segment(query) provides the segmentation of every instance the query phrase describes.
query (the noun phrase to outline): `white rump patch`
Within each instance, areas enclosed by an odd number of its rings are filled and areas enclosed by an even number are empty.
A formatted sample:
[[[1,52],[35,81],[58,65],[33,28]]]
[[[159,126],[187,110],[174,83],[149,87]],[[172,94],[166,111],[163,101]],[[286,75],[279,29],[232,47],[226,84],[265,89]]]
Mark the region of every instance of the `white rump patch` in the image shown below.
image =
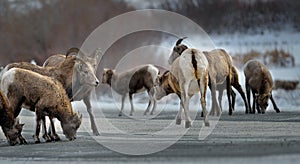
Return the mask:
[[[1,90],[3,91],[4,95],[8,96],[7,95],[8,91],[8,86],[12,83],[14,82],[16,70],[15,68],[11,68],[11,69],[7,71],[6,70],[2,70],[7,72],[4,72],[1,81],[2,79],[1,84]]]

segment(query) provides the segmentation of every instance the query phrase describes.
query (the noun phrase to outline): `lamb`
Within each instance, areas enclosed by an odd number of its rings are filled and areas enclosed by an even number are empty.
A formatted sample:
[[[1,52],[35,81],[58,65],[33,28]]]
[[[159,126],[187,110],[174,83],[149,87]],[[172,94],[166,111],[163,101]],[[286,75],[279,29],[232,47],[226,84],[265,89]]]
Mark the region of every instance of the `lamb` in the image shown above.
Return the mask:
[[[273,82],[272,77],[268,69],[263,64],[256,60],[249,60],[245,65],[244,72],[245,78],[245,82],[247,97],[248,103],[250,107],[250,113],[255,113],[255,105],[257,105],[257,109],[258,113],[265,113],[266,109],[268,106],[268,100],[271,99],[274,109],[278,114],[280,111],[275,102],[272,96],[272,92]],[[251,110],[250,101],[250,90],[252,91],[253,99],[253,105]]]
[[[216,89],[217,85],[225,85],[227,90],[227,94],[229,105],[229,115],[232,115],[233,110],[232,107],[230,98],[231,88],[231,75],[230,70],[231,72],[232,63],[231,58],[225,50],[221,49],[216,49],[209,52],[203,52],[208,61],[209,65],[208,70],[209,68],[209,85],[212,95],[212,105],[211,114],[214,115],[218,115],[218,117],[221,113],[221,109],[218,103],[217,104],[216,93]],[[185,45],[180,43],[186,38],[182,38],[177,41],[175,46],[173,49],[173,53],[178,54],[173,56],[172,58],[173,55],[169,58],[169,63],[170,65],[174,61],[174,57],[177,57],[181,55],[188,47]]]
[[[51,141],[50,137],[46,134],[45,116],[49,116],[50,120],[54,117],[60,121],[63,132],[70,141],[75,139],[76,132],[80,125],[82,116],[77,113],[73,112],[71,104],[64,89],[61,84],[61,83],[54,79],[28,70],[17,68],[12,68],[4,73],[2,78],[1,89],[7,97],[12,109],[15,119],[19,114],[23,104],[29,107],[28,109],[36,112],[36,130],[34,138],[36,143],[40,142],[39,138],[41,119],[43,122],[43,127],[45,131],[43,137],[47,141]]]
[[[142,65],[127,71],[126,72],[118,73],[117,74],[115,70],[105,68],[103,72],[102,81],[103,84],[108,84],[114,90],[119,94],[122,96],[122,101],[121,110],[119,114],[121,117],[124,109],[124,101],[127,94],[128,92],[131,106],[131,109],[130,116],[132,116],[134,111],[134,108],[132,100],[133,94],[141,92],[146,90],[148,93],[149,97],[149,101],[148,106],[144,114],[145,116],[149,111],[152,105],[154,106],[153,107],[150,114],[152,115],[156,107],[156,101],[153,97],[153,90],[154,84],[159,72],[159,69],[152,65],[148,64],[149,65]]]
[[[74,52],[76,53],[76,61],[73,67],[73,72],[69,74],[64,78],[69,78],[74,79],[67,82],[65,88],[69,97],[73,101],[79,101],[83,100],[83,101],[87,108],[88,113],[90,117],[91,127],[93,134],[97,136],[100,135],[97,128],[94,117],[90,100],[93,89],[99,85],[99,81],[96,76],[96,72],[102,53],[100,49],[95,50],[91,57],[87,57],[86,55],[80,55],[84,53],[77,48],[72,47],[67,51],[66,56]],[[45,68],[52,67],[60,67],[60,65],[64,63],[65,59],[65,55],[58,54],[49,57],[44,63],[43,65]]]
[[[10,145],[14,146],[13,145],[17,144],[19,138],[20,145],[21,144],[27,143],[25,139],[21,136],[21,134],[24,124],[20,124],[18,119],[14,118],[14,115],[10,106],[9,106],[7,98],[5,97],[1,91],[0,92],[0,125],[2,128],[2,130],[6,137]]]
[[[247,102],[245,94],[240,84],[239,83],[239,77],[237,68],[234,66],[232,66],[231,69],[231,86],[233,86],[240,94],[244,102],[245,106],[245,113],[249,113],[248,103]],[[218,101],[220,105],[221,110],[222,108],[222,97],[224,89],[227,86],[223,85],[219,85],[218,84],[217,89],[219,92],[219,96]],[[234,110],[235,105],[235,101],[236,95],[234,91],[232,90],[231,89],[232,103],[232,109]]]
[[[169,63],[171,66],[170,73],[168,77],[170,84],[170,88],[175,91],[181,100],[181,107],[177,115],[176,124],[181,124],[183,109],[185,113],[186,122],[184,127],[188,128],[191,127],[191,120],[189,112],[189,101],[192,96],[200,91],[201,95],[201,100],[200,98],[202,108],[202,112],[204,117],[204,122],[205,126],[209,126],[209,123],[207,115],[206,106],[206,94],[208,83],[208,61],[205,56],[202,52],[196,49],[188,48],[182,51],[178,51],[180,47],[178,47],[178,40],[175,46],[171,55],[169,58]]]

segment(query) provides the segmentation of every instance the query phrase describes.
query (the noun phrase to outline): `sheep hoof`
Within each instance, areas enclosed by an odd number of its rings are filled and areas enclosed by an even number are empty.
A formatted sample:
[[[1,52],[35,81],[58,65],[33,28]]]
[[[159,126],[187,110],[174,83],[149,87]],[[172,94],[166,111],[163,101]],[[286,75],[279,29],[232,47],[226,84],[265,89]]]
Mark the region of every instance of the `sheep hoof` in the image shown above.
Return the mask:
[[[276,113],[280,113],[280,110],[279,109],[275,109]]]
[[[151,111],[150,115],[154,115],[153,111],[152,113]]]
[[[185,126],[185,128],[190,128],[191,126],[191,122],[190,121],[186,121]]]
[[[121,117],[122,116],[122,112],[120,112],[118,116]]]
[[[133,116],[132,112],[131,114],[130,112],[130,116]]]
[[[230,117],[233,113],[233,111],[229,111],[229,112]]]
[[[180,125],[182,120],[180,119],[176,119],[176,125]]]
[[[39,139],[36,139],[35,142],[36,144],[41,143]]]
[[[210,123],[208,122],[204,122],[205,126],[208,127],[210,126]]]
[[[98,131],[94,131],[93,134],[96,136],[100,136],[100,133]]]
[[[204,117],[204,114],[202,110],[201,115],[201,117]]]
[[[52,141],[60,141],[61,140],[60,137],[56,134],[52,136],[51,137]]]
[[[43,137],[46,142],[51,142],[52,141],[51,137],[45,134],[44,133]]]

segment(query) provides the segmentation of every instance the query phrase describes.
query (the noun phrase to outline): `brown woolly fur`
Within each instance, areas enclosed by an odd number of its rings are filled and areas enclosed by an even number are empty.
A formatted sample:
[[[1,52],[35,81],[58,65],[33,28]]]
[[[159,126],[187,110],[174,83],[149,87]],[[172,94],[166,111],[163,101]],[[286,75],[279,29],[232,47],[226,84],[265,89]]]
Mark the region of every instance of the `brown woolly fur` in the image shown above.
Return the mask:
[[[102,83],[105,84],[109,84],[115,91],[121,95],[122,95],[122,102],[121,111],[118,116],[122,116],[123,111],[124,107],[124,101],[127,94],[129,93],[129,98],[131,105],[131,110],[130,115],[132,115],[134,111],[133,103],[132,100],[133,94],[138,93],[142,91],[147,91],[150,98],[149,101],[148,106],[144,114],[148,113],[152,104],[154,105],[150,114],[153,114],[154,111],[156,106],[156,102],[153,98],[153,91],[154,83],[158,75],[159,71],[155,66],[149,64],[147,65],[142,65],[126,71],[121,73],[116,73],[115,70],[108,69],[104,69],[102,77]]]
[[[54,79],[28,70],[17,68],[13,68],[3,74],[2,80],[2,84],[1,88],[6,94],[15,116],[16,117],[19,115],[22,105],[28,106],[31,111],[35,111],[37,119],[36,137],[36,141],[39,142],[39,131],[40,122],[43,118],[43,123],[46,115],[51,118],[56,117],[61,123],[62,128],[65,134],[68,139],[75,139],[76,130],[77,130],[81,123],[81,119],[79,118],[78,114],[73,112],[71,104],[61,83]],[[66,126],[74,128],[67,129]],[[48,140],[49,136],[46,137]]]
[[[5,69],[6,71],[12,68],[20,68],[33,71],[34,72],[39,73],[39,74],[55,78],[56,79],[62,84],[64,88],[72,87],[71,84],[72,80],[72,76],[69,76],[73,74],[73,68],[75,64],[76,57],[72,56],[68,56],[65,60],[56,67],[42,67],[29,63],[25,62],[15,63],[8,64]]]
[[[257,110],[260,114],[260,112],[265,113],[266,109],[268,105],[268,100],[271,99],[275,111],[278,113],[280,112],[272,96],[272,92],[273,82],[272,77],[269,71],[263,64],[258,61],[254,60],[249,60],[245,65],[244,72],[245,78],[246,88],[248,103],[250,107],[250,111],[251,113],[255,113],[255,104],[257,109]],[[251,110],[250,101],[250,90],[252,91],[253,97],[253,105]]]

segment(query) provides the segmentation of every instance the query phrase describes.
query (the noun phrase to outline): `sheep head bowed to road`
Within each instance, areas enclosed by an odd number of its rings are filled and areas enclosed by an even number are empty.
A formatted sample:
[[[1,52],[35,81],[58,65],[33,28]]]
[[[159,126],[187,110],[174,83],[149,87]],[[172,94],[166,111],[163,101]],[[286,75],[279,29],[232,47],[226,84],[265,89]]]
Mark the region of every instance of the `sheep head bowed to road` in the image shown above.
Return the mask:
[[[272,77],[269,71],[266,66],[265,66],[260,62],[256,60],[249,60],[245,65],[244,71],[245,79],[245,83],[247,95],[248,104],[249,104],[251,113],[255,113],[255,107],[256,105],[257,112],[260,113],[265,113],[266,110],[268,106],[268,102],[270,98],[274,107],[274,109],[278,114],[280,111],[275,102],[272,95],[273,82]],[[252,92],[253,98],[253,104],[251,109],[250,102],[250,91]]]
[[[7,99],[0,90],[0,125],[2,128],[2,130],[8,141],[10,145],[14,145],[18,143],[18,142],[21,144],[27,143],[25,139],[23,138],[21,134],[24,124],[21,124],[19,123],[19,119],[15,118],[11,107],[10,108],[9,103]]]
[[[76,137],[76,132],[80,125],[82,116],[77,113],[73,112],[71,104],[67,95],[65,91],[60,82],[50,77],[41,75],[32,71],[27,70],[18,68],[12,68],[3,74],[2,78],[1,89],[4,93],[8,99],[9,105],[10,103],[15,119],[19,114],[23,104],[28,107],[31,111],[35,111],[36,115],[36,123],[35,142],[40,142],[39,137],[41,120],[43,123],[43,127],[45,131],[43,138],[47,141],[51,141],[51,138],[48,136],[46,131],[45,116],[49,116],[50,120],[55,117],[60,121],[63,132],[68,140],[74,140]]]

